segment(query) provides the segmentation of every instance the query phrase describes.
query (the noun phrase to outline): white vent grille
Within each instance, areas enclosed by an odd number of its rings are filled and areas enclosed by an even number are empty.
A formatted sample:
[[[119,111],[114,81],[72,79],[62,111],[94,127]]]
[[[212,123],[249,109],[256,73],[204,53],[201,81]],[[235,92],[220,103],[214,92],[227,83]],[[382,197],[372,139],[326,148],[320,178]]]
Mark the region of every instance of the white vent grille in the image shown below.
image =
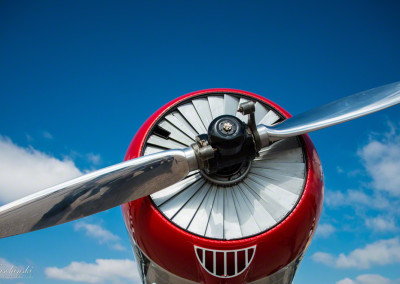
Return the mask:
[[[194,246],[196,256],[202,267],[210,274],[220,278],[231,278],[236,276],[240,274],[247,269],[254,257],[256,249],[256,245],[248,248],[236,250],[217,250],[207,249],[196,246]]]
[[[298,138],[288,138],[263,149],[258,158],[252,162],[251,168],[247,177],[238,184],[232,186],[224,187],[212,184],[208,181],[198,172],[192,172],[182,181],[150,196],[158,209],[162,213],[172,222],[183,229],[200,236],[215,239],[240,239],[261,233],[281,222],[295,207],[303,191],[306,173],[305,154]],[[240,103],[248,101],[248,97],[232,94],[211,94],[204,97],[189,99],[171,110],[157,121],[157,125],[148,136],[144,150],[145,155],[169,149],[189,147],[194,141],[196,135],[205,133],[212,119],[223,114],[235,115],[246,122],[247,118],[242,116],[237,110]],[[257,124],[271,125],[277,122],[280,118],[271,108],[255,100],[255,116]]]

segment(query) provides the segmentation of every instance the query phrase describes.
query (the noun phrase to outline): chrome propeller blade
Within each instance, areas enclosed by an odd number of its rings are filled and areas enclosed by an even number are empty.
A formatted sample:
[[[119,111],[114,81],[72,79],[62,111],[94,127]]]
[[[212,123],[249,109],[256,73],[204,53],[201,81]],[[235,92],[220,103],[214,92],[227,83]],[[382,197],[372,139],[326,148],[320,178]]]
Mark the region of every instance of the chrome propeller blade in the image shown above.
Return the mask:
[[[53,226],[85,217],[114,207],[133,200],[149,195],[178,182],[182,179],[191,171],[197,169],[197,163],[193,149],[189,147],[182,150],[170,150],[126,161],[85,175],[64,183],[43,190],[0,207],[0,238],[29,232]]]
[[[270,141],[274,141],[289,137],[300,135],[348,121],[357,118],[373,113],[400,103],[400,82],[396,82],[349,96],[316,108],[295,116],[271,127],[261,126],[257,127],[263,140],[267,139]]]

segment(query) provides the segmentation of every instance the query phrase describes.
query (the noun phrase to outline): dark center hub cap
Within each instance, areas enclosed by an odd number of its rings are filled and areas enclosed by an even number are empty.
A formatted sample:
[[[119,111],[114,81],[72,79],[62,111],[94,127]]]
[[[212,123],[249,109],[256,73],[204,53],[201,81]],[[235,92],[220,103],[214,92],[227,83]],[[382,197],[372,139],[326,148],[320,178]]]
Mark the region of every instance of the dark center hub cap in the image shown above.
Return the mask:
[[[208,129],[208,143],[216,150],[214,158],[208,161],[209,167],[201,171],[204,177],[215,184],[226,186],[240,182],[247,174],[250,169],[251,163],[255,156],[255,152],[254,141],[251,134],[246,124],[236,117],[229,115],[224,115],[214,119],[211,123]]]

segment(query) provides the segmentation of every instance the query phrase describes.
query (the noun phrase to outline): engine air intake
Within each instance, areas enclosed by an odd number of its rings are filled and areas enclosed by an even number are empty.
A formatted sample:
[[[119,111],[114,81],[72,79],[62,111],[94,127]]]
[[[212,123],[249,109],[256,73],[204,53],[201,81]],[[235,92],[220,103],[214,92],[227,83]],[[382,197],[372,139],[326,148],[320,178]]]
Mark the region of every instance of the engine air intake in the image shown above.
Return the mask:
[[[195,246],[194,246],[197,258],[203,268],[209,273],[214,276],[221,278],[231,278],[236,276],[240,274],[247,269],[254,257],[256,249],[256,245],[248,248],[236,250],[217,250],[207,249]]]

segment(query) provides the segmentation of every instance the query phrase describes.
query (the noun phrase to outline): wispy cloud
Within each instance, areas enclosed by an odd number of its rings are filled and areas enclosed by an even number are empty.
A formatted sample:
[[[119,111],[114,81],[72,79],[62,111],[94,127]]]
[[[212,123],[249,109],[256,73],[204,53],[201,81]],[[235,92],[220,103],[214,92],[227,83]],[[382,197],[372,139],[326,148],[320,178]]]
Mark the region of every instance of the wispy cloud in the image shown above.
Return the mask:
[[[367,269],[375,265],[385,265],[395,263],[400,263],[400,245],[399,238],[397,237],[386,240],[380,240],[365,246],[364,248],[356,249],[351,252],[347,255],[342,253],[337,256],[328,253],[318,252],[312,255],[312,259],[316,262],[325,264],[326,265],[338,268],[350,268]]]
[[[82,154],[82,153],[72,150],[69,154],[68,156],[72,158],[75,161],[87,164],[90,164],[91,170],[87,170],[84,172],[90,172],[90,171],[95,169],[100,165],[101,165],[103,161],[102,160],[101,155],[93,153]]]
[[[312,255],[312,257],[313,261],[324,264],[328,266],[335,266],[336,261],[335,257],[331,254],[323,252],[317,252]]]
[[[32,136],[28,134],[25,134],[26,139],[28,142],[32,142],[34,140]]]
[[[103,228],[99,225],[93,224],[89,224],[85,222],[81,221],[82,222],[78,222],[74,225],[75,230],[79,230],[83,229],[85,231],[86,235],[92,237],[96,239],[101,243],[118,240],[119,238],[118,236],[113,234],[109,231]]]
[[[91,164],[95,165],[95,166],[100,164],[102,160],[101,161],[101,156],[97,154],[92,153],[88,153],[87,155],[86,153],[86,158]]]
[[[317,228],[316,235],[316,237],[321,238],[326,238],[332,235],[336,230],[331,224],[319,224]]]
[[[125,283],[121,281],[129,281],[129,283],[140,283],[140,277],[135,262],[128,259],[96,259],[95,263],[77,262],[72,262],[67,266],[62,268],[52,267],[48,267],[45,269],[45,273],[48,278],[60,280],[67,280],[76,282],[93,283]]]
[[[333,207],[345,206],[360,207],[377,210],[385,210],[395,207],[393,202],[399,202],[400,192],[400,127],[397,127],[394,123],[388,122],[389,130],[384,134],[371,133],[369,142],[357,150],[357,152],[364,166],[364,174],[372,180],[369,184],[361,183],[360,188],[356,190],[352,189],[345,191],[327,191],[325,201],[328,206]],[[341,168],[338,168],[339,173],[343,171]]]
[[[337,209],[345,206],[354,209],[355,213],[359,218],[363,218],[364,222],[360,222],[356,225],[378,233],[397,232],[397,227],[396,220],[400,214],[400,131],[400,127],[388,121],[389,130],[384,133],[372,133],[368,142],[357,151],[363,165],[365,165],[358,178],[359,182],[359,189],[353,189],[337,191],[326,190],[325,203],[329,209]]]
[[[3,258],[0,258],[0,265],[5,267],[9,267],[14,265],[13,264],[7,260]]]
[[[372,177],[372,186],[376,189],[388,192],[389,193],[394,196],[400,196],[400,129],[392,123],[389,123],[390,131],[382,135],[380,135],[370,139],[369,143],[360,149],[359,149],[358,154],[361,158],[369,175]]]
[[[83,221],[78,221],[80,222],[75,223],[74,228],[77,231],[84,231],[87,236],[96,239],[101,244],[108,244],[110,248],[117,250],[125,250],[125,246],[124,248],[119,242],[120,238],[116,235],[104,228],[100,225],[96,224],[90,224]]]
[[[38,191],[45,188],[79,176],[83,173],[75,166],[73,161],[67,158],[61,160],[30,147],[26,148],[21,147],[15,144],[8,138],[0,135],[0,202],[8,202]]]
[[[115,244],[110,244],[110,248],[111,248],[118,251],[125,251],[126,249],[124,246],[119,243],[113,243]]]
[[[397,231],[397,229],[394,218],[378,216],[379,217],[365,219],[365,223],[367,227],[376,232],[392,232]]]
[[[325,203],[326,201],[327,206],[333,207],[348,206],[365,206],[369,208],[376,209],[385,209],[389,207],[390,203],[388,199],[380,194],[376,194],[370,195],[360,190],[348,190],[343,192],[339,191],[327,191],[325,198]]]
[[[364,275],[360,275],[353,280],[349,278],[346,278],[335,283],[338,284],[399,284],[400,280],[392,280],[390,279],[377,274],[362,274]]]
[[[46,131],[43,131],[43,137],[49,140],[52,140],[53,139],[53,135],[50,133]]]

